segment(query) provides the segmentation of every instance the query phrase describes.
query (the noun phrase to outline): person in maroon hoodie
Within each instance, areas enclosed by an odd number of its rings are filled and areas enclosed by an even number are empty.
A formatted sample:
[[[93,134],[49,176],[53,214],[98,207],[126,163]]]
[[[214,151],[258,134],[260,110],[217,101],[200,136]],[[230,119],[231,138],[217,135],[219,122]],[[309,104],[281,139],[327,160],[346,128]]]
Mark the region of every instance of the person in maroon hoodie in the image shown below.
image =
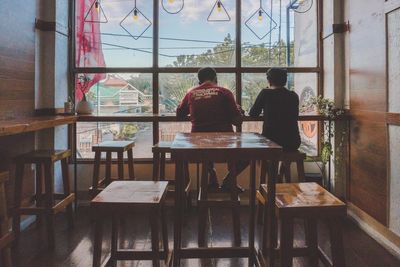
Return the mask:
[[[177,117],[181,119],[190,114],[190,118],[192,125],[192,132],[233,132],[233,125],[240,126],[242,122],[243,111],[236,103],[232,92],[225,88],[218,86],[217,79],[217,72],[212,68],[206,67],[200,69],[198,72],[199,85],[190,89],[176,110]],[[214,188],[219,188],[217,176],[214,168],[214,164],[210,161],[209,166],[209,187]],[[222,186],[223,189],[229,189],[231,176],[229,171],[227,175],[224,179]],[[239,162],[236,167],[238,174],[246,168],[247,164],[244,162]],[[244,191],[241,187],[237,186],[239,191]],[[228,170],[231,168],[228,163]]]

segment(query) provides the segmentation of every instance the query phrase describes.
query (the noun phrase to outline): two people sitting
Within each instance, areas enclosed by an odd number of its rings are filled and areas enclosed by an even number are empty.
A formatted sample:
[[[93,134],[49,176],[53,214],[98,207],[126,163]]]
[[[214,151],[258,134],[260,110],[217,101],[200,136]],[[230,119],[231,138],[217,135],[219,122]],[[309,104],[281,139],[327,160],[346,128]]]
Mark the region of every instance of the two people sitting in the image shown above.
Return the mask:
[[[236,104],[234,97],[231,91],[218,85],[217,74],[214,68],[207,67],[201,68],[198,72],[199,85],[189,90],[178,107],[176,112],[177,118],[184,118],[189,114],[192,125],[192,132],[233,132],[233,126],[239,126],[243,123],[244,112],[242,108]],[[287,70],[279,68],[272,68],[267,71],[267,79],[270,87],[261,90],[254,104],[249,113],[250,117],[258,117],[262,112],[264,120],[262,135],[282,146],[285,151],[298,150],[301,141],[297,122],[299,113],[299,97],[295,92],[288,90],[285,86],[287,82]],[[208,170],[209,180],[209,187],[214,188],[219,188],[218,180],[213,162],[209,162]],[[221,188],[225,190],[230,190],[231,182],[233,178],[231,173],[232,163],[228,163],[228,172],[222,182]],[[248,162],[236,162],[236,174],[238,175],[248,166]],[[236,185],[239,192],[245,191],[240,186]]]

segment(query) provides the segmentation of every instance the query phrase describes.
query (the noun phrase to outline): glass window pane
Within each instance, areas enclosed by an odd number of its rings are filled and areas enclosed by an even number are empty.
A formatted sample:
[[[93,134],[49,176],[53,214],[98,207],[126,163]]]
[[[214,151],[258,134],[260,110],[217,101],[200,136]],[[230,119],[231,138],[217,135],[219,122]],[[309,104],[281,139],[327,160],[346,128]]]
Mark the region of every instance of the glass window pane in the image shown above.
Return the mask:
[[[134,10],[134,1],[107,0],[87,0],[83,1],[76,1],[76,19],[75,23],[76,27],[76,67],[148,67],[152,66],[153,50],[152,44],[153,28],[153,1],[141,0],[136,1],[137,12],[135,17]]]
[[[242,65],[247,67],[256,66],[282,66],[313,67],[317,65],[317,6],[315,0],[290,0],[272,1],[262,0],[261,11],[260,9],[260,1],[242,0]]]
[[[81,89],[88,92],[86,94],[86,99],[92,103],[95,115],[121,115],[134,113],[135,115],[152,113],[152,74],[144,73],[140,74],[136,73],[112,73],[107,74],[78,74],[76,80],[76,90]]]
[[[170,0],[161,0],[165,9],[160,4],[160,14],[159,45],[160,49],[159,60],[159,65],[163,67],[208,66],[235,66],[235,1],[221,0],[221,4],[218,8],[216,0],[185,0],[183,9],[176,15],[168,14],[166,10],[176,10],[182,0],[168,1]]]
[[[110,122],[88,123],[77,123],[77,155],[78,159],[90,159],[94,158],[94,154],[92,151],[92,146],[104,141],[125,140],[130,140],[135,141],[134,154],[134,158],[152,158],[152,154],[151,149],[153,140],[152,123],[136,122],[123,123],[119,122]],[[118,156],[113,152],[113,159]],[[124,157],[127,158],[126,153],[124,153]],[[101,156],[105,158],[105,153]]]
[[[159,140],[162,141],[173,141],[175,137],[175,135],[179,132],[191,132],[191,123],[189,122],[164,122],[159,124]]]
[[[159,75],[160,83],[160,87],[159,108],[160,114],[175,115],[176,109],[179,104],[184,97],[188,90],[195,86],[199,85],[198,84],[197,74],[191,73],[179,73],[175,74],[167,73],[163,73]],[[218,73],[218,85],[224,87],[232,91],[234,95],[236,91],[235,80],[235,74],[227,73]]]

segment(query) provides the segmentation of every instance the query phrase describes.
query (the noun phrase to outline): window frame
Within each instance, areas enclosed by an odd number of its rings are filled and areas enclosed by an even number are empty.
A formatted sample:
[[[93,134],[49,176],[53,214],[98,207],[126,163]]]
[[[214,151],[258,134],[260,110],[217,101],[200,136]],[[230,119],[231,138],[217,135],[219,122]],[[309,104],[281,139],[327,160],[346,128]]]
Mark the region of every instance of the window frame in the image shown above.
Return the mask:
[[[182,121],[173,116],[167,116],[159,114],[159,75],[162,73],[197,73],[199,67],[159,67],[159,24],[160,0],[153,0],[153,62],[152,67],[76,67],[75,60],[76,56],[75,43],[76,45],[75,24],[76,15],[75,12],[75,0],[70,3],[70,42],[69,46],[70,50],[70,60],[69,64],[70,72],[70,94],[75,102],[74,91],[75,93],[75,75],[83,73],[152,73],[153,115],[148,114],[131,116],[92,116],[78,121],[105,122],[151,122],[153,126],[153,144],[157,144],[159,140],[159,122],[173,122]],[[265,73],[270,67],[243,67],[241,58],[242,52],[242,30],[241,19],[236,19],[235,24],[235,67],[215,67],[216,73],[234,73],[236,85],[236,103],[242,105],[242,73]],[[317,31],[316,36],[317,40],[317,66],[313,67],[286,67],[289,73],[315,73],[317,76],[317,95],[323,95],[323,41],[321,37],[323,26],[323,0],[314,0],[316,5],[317,27]],[[236,18],[241,18],[242,14],[242,0],[235,0],[236,4]],[[322,126],[318,135],[318,145],[317,150],[319,156],[321,147]],[[144,158],[135,158],[136,161],[148,163],[152,159]],[[87,163],[92,162],[94,159],[77,159],[78,162]],[[254,119],[247,117],[244,121],[259,121],[262,119]],[[241,131],[241,127],[237,127],[237,131]]]

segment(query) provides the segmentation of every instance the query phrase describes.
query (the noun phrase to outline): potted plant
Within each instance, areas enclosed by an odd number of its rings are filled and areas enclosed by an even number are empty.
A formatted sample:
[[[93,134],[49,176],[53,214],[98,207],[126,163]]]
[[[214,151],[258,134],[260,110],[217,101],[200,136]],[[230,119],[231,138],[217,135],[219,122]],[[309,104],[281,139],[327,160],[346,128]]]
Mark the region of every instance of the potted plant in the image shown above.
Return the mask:
[[[320,95],[318,96],[313,96],[306,100],[300,109],[301,113],[314,112],[328,118],[323,122],[324,128],[321,143],[321,151],[320,158],[321,166],[315,161],[317,165],[321,171],[323,177],[326,177],[326,164],[330,163],[330,160],[334,152],[332,144],[332,139],[336,133],[335,127],[332,126],[332,123],[336,118],[344,113],[343,109],[336,108],[334,103],[331,99],[324,98]],[[338,145],[338,147],[343,146],[343,137],[342,140]],[[330,186],[330,181],[328,181],[328,190]],[[330,173],[327,178],[330,179]]]
[[[90,80],[90,78],[85,75],[82,75],[78,77],[79,81],[78,82],[78,89],[81,91],[82,95],[82,100],[77,103],[76,106],[76,112],[79,114],[92,114],[93,110],[93,108],[92,104],[88,101],[87,100],[86,95],[83,89],[85,86]]]

